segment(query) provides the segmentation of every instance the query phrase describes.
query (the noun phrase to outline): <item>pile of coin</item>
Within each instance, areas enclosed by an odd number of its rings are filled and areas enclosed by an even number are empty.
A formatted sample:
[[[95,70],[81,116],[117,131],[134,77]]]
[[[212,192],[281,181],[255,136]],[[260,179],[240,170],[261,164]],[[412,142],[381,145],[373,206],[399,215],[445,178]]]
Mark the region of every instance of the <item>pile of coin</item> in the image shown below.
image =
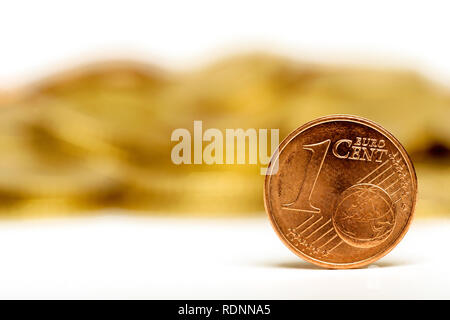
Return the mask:
[[[374,120],[392,132],[403,144],[416,162],[420,183],[418,214],[450,213],[450,196],[445,191],[450,183],[450,126],[450,94],[444,89],[411,71],[370,69],[309,64],[271,55],[254,54],[227,58],[198,70],[177,73],[138,63],[123,61],[96,63],[66,71],[10,93],[0,94],[0,211],[3,216],[58,214],[109,208],[130,209],[145,213],[214,214],[245,214],[263,212],[262,189],[264,178],[260,173],[261,166],[252,164],[236,165],[203,164],[177,165],[171,162],[171,133],[179,127],[192,131],[194,120],[202,120],[205,128],[280,129],[280,138],[311,119],[330,114],[354,114]]]

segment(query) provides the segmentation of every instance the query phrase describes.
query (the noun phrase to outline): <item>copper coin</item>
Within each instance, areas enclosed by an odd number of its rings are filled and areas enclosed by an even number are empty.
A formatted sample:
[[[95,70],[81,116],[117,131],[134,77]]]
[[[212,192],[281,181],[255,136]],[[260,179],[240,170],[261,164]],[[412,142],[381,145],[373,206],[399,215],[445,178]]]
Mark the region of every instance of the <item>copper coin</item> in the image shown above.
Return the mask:
[[[354,268],[363,266],[373,262],[385,255],[396,246],[405,234],[412,220],[417,194],[417,179],[413,165],[403,146],[388,131],[371,121],[359,117],[346,115],[334,115],[317,119],[302,126],[290,134],[280,145],[278,151],[272,158],[265,180],[264,196],[265,206],[274,229],[281,239],[294,253],[308,261],[317,265],[330,268]]]

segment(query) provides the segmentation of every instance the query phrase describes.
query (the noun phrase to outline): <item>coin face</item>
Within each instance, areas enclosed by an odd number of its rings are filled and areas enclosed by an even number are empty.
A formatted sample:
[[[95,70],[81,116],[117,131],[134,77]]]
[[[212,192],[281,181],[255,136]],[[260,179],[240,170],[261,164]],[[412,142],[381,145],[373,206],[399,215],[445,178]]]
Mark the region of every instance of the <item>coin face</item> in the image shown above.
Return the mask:
[[[417,181],[413,165],[402,145],[387,131],[373,122],[356,116],[336,115],[317,119],[302,126],[290,134],[280,145],[277,153],[273,156],[265,180],[264,197],[266,210],[276,232],[282,240],[294,253],[308,261],[321,266],[331,268],[354,268],[366,265],[380,258],[393,249],[406,233],[412,218],[416,200],[417,188]]]

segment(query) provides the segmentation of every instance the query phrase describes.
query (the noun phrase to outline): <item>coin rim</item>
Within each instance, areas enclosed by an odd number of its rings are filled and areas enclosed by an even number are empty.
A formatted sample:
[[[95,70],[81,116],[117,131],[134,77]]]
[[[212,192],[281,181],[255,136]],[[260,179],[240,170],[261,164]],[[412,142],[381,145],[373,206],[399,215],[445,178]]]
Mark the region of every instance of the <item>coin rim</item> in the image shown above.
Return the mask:
[[[386,255],[396,247],[403,238],[407,232],[413,219],[414,215],[417,198],[417,176],[411,159],[403,145],[388,131],[384,128],[371,120],[359,116],[343,114],[332,114],[334,115],[323,116],[308,122],[293,131],[282,141],[278,147],[278,152],[273,155],[268,165],[267,173],[271,172],[273,168],[273,164],[278,160],[279,156],[287,144],[304,131],[316,125],[329,122],[338,121],[344,121],[353,122],[366,125],[371,128],[379,131],[393,143],[401,153],[407,165],[412,181],[412,189],[413,200],[408,220],[400,234],[390,246],[371,257],[356,262],[344,263],[337,263],[327,262],[311,257],[299,250],[289,242],[285,235],[281,231],[273,216],[272,212],[269,210],[270,204],[269,187],[272,175],[266,174],[263,188],[264,204],[265,210],[268,215],[272,226],[278,236],[285,245],[295,254],[301,258],[309,262],[322,267],[334,269],[342,269],[359,268],[370,264]]]

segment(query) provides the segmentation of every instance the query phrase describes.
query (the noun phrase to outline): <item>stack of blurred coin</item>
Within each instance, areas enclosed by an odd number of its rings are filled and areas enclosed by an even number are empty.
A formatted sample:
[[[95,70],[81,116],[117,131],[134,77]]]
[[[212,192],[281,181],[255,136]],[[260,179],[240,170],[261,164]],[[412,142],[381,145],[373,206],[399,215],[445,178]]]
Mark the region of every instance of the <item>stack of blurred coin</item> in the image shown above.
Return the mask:
[[[137,209],[148,212],[199,214],[228,214],[262,212],[262,191],[263,177],[259,174],[261,165],[176,165],[171,162],[171,149],[175,143],[170,141],[172,130],[185,127],[192,132],[194,120],[202,120],[204,129],[249,128],[280,128],[280,139],[300,125],[310,120],[327,114],[346,113],[362,116],[380,123],[398,137],[416,161],[419,180],[419,194],[424,200],[418,202],[418,213],[450,213],[450,196],[440,186],[450,181],[450,126],[450,95],[443,89],[412,72],[399,70],[380,70],[344,67],[310,65],[272,56],[256,54],[229,58],[202,69],[183,73],[172,73],[142,64],[127,62],[99,63],[65,72],[24,88],[15,97],[0,94],[0,146],[3,152],[0,162],[0,209],[3,214],[12,216],[111,208]]]

